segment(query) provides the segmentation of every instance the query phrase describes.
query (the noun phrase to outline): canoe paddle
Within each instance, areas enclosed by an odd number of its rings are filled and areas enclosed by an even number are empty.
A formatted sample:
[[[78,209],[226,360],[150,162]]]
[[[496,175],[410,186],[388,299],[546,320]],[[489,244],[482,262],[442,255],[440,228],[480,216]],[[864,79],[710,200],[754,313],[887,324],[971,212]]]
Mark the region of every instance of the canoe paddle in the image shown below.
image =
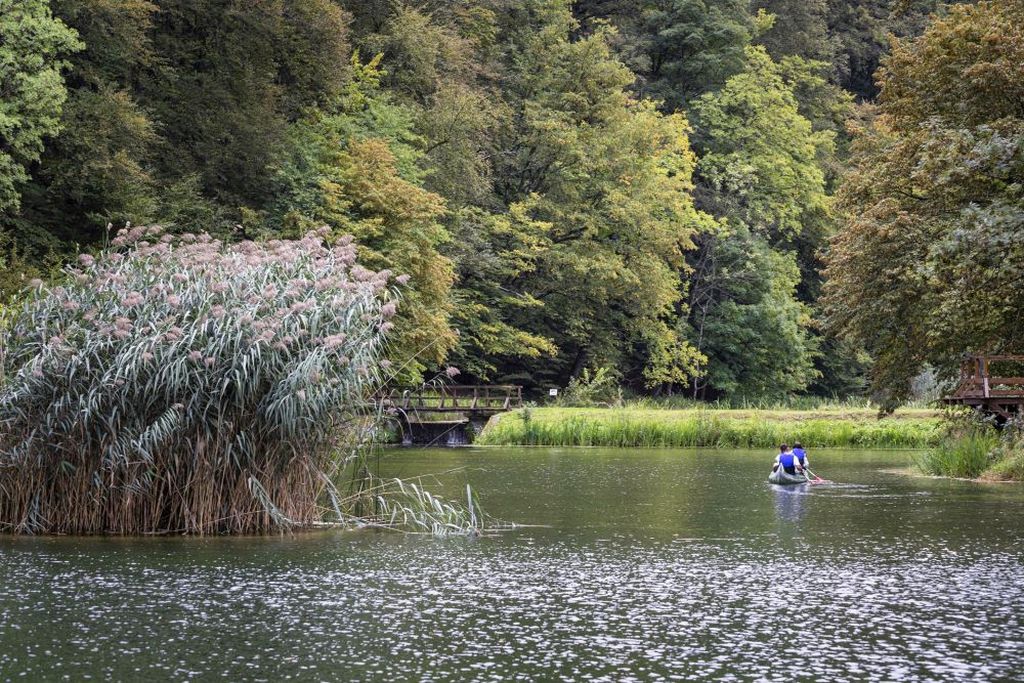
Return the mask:
[[[815,478],[813,480],[809,479],[809,483],[815,484],[834,483],[829,480],[823,479],[818,475],[809,470],[809,468],[804,468],[805,474],[809,474]]]

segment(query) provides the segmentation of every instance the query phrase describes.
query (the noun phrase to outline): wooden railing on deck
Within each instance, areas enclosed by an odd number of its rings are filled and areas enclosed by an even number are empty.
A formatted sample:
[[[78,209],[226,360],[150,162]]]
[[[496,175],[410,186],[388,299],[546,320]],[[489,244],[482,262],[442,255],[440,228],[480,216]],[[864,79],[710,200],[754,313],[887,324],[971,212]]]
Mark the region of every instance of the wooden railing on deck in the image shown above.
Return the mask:
[[[968,399],[1009,398],[1024,398],[1024,377],[1016,376],[990,375],[990,364],[995,363],[1019,363],[1024,365],[1024,355],[974,355],[967,358],[962,365],[960,381],[955,390],[943,400],[947,402],[960,403]]]

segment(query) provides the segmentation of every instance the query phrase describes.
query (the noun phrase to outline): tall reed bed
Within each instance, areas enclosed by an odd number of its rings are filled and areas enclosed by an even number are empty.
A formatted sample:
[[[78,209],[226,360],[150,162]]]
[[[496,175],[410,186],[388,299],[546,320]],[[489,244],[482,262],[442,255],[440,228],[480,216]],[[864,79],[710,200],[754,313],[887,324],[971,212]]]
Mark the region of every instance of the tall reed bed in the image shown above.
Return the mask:
[[[1004,444],[1008,447],[1013,441],[1010,428],[1005,434],[1006,444],[1000,437],[1000,432],[991,424],[971,414],[966,414],[954,417],[945,424],[940,438],[934,448],[928,450],[917,459],[917,465],[924,473],[937,476],[968,478],[977,478],[1001,459]],[[1011,466],[1007,462],[1002,462],[1003,469]]]
[[[945,438],[934,448],[927,451],[917,459],[917,463],[920,469],[927,474],[938,476],[969,478],[978,477],[995,462],[994,452],[999,444],[998,434],[979,431],[950,438]]]
[[[933,443],[938,436],[938,420],[930,418],[890,420],[826,418],[773,419],[769,416],[735,416],[726,411],[698,410],[676,411],[631,411],[627,409],[585,410],[527,409],[492,420],[476,441],[483,445],[541,445],[558,446],[775,448],[781,443],[801,442],[809,448],[835,447],[848,448],[920,448]]]
[[[4,379],[0,400],[0,531],[67,533],[256,533],[321,520],[325,495],[337,501],[330,480],[358,456],[358,445],[373,427],[365,402],[380,380],[380,353],[395,310],[387,272],[371,272],[355,263],[355,247],[347,240],[328,248],[319,232],[300,240],[226,245],[205,235],[166,236],[157,228],[135,228],[121,233],[99,257],[83,256],[54,287],[36,281],[0,335]]]

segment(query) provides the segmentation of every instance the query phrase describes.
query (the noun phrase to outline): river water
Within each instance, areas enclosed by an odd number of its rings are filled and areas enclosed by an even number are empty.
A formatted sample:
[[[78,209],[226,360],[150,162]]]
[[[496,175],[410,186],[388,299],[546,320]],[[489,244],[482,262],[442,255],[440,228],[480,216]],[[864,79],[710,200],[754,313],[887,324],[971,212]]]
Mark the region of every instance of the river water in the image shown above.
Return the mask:
[[[565,449],[402,450],[382,462],[389,475],[441,474],[427,487],[454,496],[471,482],[489,515],[528,526],[477,539],[445,539],[374,532],[322,533],[292,537],[203,539],[0,539],[0,679],[232,680],[780,680],[1024,680],[1024,487],[910,477],[897,471],[911,462],[909,452],[812,454],[815,469],[838,484],[785,490],[764,483],[768,452]]]

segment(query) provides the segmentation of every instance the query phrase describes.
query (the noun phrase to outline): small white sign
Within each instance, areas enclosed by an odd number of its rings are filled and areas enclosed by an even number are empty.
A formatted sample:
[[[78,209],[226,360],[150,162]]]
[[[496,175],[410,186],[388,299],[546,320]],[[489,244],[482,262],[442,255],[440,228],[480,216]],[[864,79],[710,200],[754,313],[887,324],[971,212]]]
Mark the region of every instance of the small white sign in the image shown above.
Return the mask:
[[[558,389],[556,388],[552,388],[550,389],[549,390],[549,396],[554,397],[558,396]]]

